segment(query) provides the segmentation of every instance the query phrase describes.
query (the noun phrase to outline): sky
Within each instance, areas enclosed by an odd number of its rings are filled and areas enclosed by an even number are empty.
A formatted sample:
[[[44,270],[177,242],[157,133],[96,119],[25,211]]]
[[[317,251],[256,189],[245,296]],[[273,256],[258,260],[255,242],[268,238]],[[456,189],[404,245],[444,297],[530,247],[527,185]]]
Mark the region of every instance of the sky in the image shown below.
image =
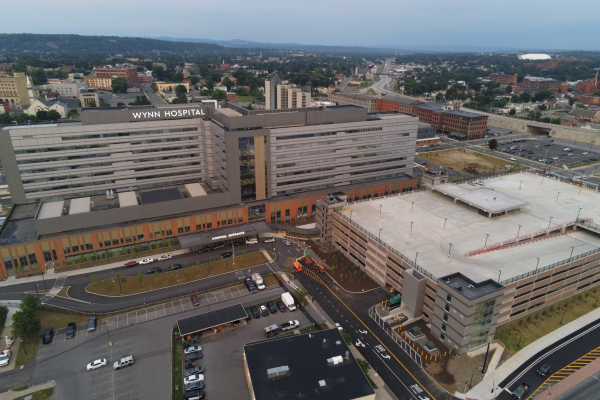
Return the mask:
[[[117,36],[195,38],[223,40],[240,39],[259,42],[377,47],[381,45],[416,46],[440,45],[449,46],[478,46],[523,49],[577,49],[600,50],[600,1],[596,0],[398,0],[359,1],[295,0],[180,0],[173,2],[150,0],[30,0],[26,2],[2,1],[2,13],[10,18],[2,18],[1,33],[52,33]]]

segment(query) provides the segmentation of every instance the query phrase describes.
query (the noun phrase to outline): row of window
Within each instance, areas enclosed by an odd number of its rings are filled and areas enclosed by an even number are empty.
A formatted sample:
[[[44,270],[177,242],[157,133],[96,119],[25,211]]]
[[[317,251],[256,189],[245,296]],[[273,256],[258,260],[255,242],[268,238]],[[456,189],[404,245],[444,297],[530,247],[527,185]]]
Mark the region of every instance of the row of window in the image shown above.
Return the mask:
[[[157,130],[138,131],[132,132],[125,132],[109,133],[88,135],[70,136],[62,136],[62,141],[69,140],[73,140],[96,139],[103,138],[120,137],[124,137],[140,135],[158,134],[167,133],[183,132],[194,131],[198,131],[198,127],[192,127],[188,128],[169,129]]]
[[[320,132],[318,133],[302,134],[286,136],[282,136],[276,137],[276,141],[282,140],[295,139],[299,139],[317,137],[336,135],[337,135],[338,132]]]

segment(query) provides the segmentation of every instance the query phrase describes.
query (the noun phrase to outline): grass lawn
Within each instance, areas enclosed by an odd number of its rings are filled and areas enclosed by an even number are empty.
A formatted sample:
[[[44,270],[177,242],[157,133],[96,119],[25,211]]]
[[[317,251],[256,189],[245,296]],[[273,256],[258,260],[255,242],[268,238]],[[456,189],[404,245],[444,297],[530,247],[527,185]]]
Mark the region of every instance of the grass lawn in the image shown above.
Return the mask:
[[[263,282],[267,288],[268,287],[278,285],[278,282],[274,275],[271,275],[263,277]]]
[[[318,329],[312,325],[307,326],[299,330],[301,334],[306,333],[311,333],[316,332],[320,330],[324,330],[328,329],[328,325],[326,323],[318,324],[318,326],[321,328],[319,329]]]
[[[490,170],[504,170],[505,166],[510,165],[514,168],[518,168],[518,164],[506,161],[480,153],[474,152],[467,149],[453,149],[441,151],[433,151],[419,154],[419,157],[432,161],[459,171],[463,171],[468,167],[474,168],[481,174],[490,172]]]
[[[254,96],[249,95],[247,96],[242,96],[238,95],[237,98],[239,101],[244,102],[251,103],[255,101],[255,100]]]
[[[495,338],[501,341],[511,353],[515,353],[529,344],[564,325],[590,312],[600,304],[595,304],[598,294],[596,288],[564,300],[559,301],[553,305],[540,309],[536,312],[512,322],[504,324],[498,327],[496,331]]]
[[[168,287],[198,280],[225,273],[248,268],[267,263],[267,259],[262,252],[257,252],[235,257],[235,266],[232,258],[217,260],[208,264],[197,265],[193,267],[180,270],[153,275],[141,275],[141,282],[139,276],[131,277],[121,277],[121,286],[115,278],[92,283],[85,288],[90,292],[110,296],[119,296],[121,287],[124,295],[135,294]]]
[[[26,340],[21,341],[17,355],[17,358],[15,364],[15,369],[19,369],[21,365],[24,366],[28,364],[34,360],[36,354],[37,346],[39,342],[38,335],[36,335]]]
[[[30,387],[27,383],[26,385],[19,386],[13,389],[11,389],[13,392],[26,390],[27,389]]]
[[[174,327],[172,335],[172,399],[179,399],[183,398],[183,393],[184,389],[183,382],[183,348],[182,343],[180,339],[175,339],[174,331],[175,333],[176,329]]]
[[[69,298],[68,293],[68,289],[69,291],[70,286],[66,286],[61,289],[57,295],[58,296],[66,298]]]
[[[34,392],[27,396],[32,396],[30,400],[44,400],[48,399],[52,397],[54,393],[54,387]],[[20,396],[20,397],[15,398],[14,400],[24,400],[26,396]]]

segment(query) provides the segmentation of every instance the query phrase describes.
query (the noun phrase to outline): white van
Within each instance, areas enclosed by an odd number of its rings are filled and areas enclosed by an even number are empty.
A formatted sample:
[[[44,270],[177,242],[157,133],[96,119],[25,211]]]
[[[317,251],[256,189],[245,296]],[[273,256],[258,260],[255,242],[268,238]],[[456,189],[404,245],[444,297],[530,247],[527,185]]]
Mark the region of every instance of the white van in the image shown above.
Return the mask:
[[[246,239],[246,244],[256,244],[258,243],[258,239],[254,238],[249,238],[251,239]]]

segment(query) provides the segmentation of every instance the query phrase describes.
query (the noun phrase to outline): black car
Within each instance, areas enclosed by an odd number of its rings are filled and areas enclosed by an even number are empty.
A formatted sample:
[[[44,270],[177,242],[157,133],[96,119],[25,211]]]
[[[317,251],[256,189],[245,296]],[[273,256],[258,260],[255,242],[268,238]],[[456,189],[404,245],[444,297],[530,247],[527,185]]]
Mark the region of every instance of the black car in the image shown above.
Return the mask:
[[[239,327],[241,324],[241,320],[236,320],[238,321],[234,321],[232,325],[234,326],[232,327]]]
[[[185,361],[184,365],[186,369],[192,368],[195,367],[195,362],[192,360],[185,360]]]
[[[203,358],[203,355],[201,351],[195,351],[197,352],[192,352],[184,356],[184,360],[186,361],[190,360],[194,360]]]
[[[191,400],[204,399],[205,397],[205,392],[202,390],[192,390],[184,392],[183,400]]]
[[[43,335],[43,339],[42,343],[44,344],[48,344],[52,342],[54,333],[52,328],[46,328],[44,331]]]
[[[256,319],[260,318],[260,314],[258,308],[256,306],[252,306],[250,311],[255,319]]]
[[[199,382],[193,383],[191,383],[187,385],[185,385],[185,391],[187,392],[191,391],[204,389],[205,385],[204,386],[204,382],[200,381]]]
[[[272,301],[268,301],[267,303],[267,307],[269,310],[271,314],[275,314],[277,311],[277,309]]]
[[[170,270],[172,271],[181,269],[183,268],[181,264],[174,264],[170,266],[169,269]]]
[[[276,302],[276,306],[278,307],[280,312],[286,312],[286,308],[285,304],[281,301],[277,301],[279,302]]]
[[[66,334],[66,338],[69,339],[73,338],[75,337],[76,329],[76,324],[74,323],[69,323],[67,327]]]
[[[200,249],[199,248],[199,253],[203,253],[208,252],[211,250],[211,247],[207,246],[205,246]]]
[[[154,267],[150,269],[147,272],[147,274],[161,273],[162,271],[163,270],[159,267]]]
[[[247,316],[246,316],[245,320],[248,321],[252,319],[252,315],[248,309],[245,309],[246,313]]]
[[[233,253],[231,251],[227,251],[223,253],[222,252],[221,257],[226,258],[231,257]]]
[[[197,366],[190,369],[186,370],[185,375],[185,377],[196,374],[203,374],[204,371],[202,367],[201,366]]]
[[[214,250],[215,249],[225,248],[225,244],[223,243],[219,243],[221,244],[216,244],[218,245],[214,246]]]
[[[537,374],[540,376],[545,377],[549,374],[550,374],[552,370],[552,366],[549,364],[544,364],[537,370]]]
[[[231,244],[234,246],[238,246],[243,244],[242,242],[236,241]]]

